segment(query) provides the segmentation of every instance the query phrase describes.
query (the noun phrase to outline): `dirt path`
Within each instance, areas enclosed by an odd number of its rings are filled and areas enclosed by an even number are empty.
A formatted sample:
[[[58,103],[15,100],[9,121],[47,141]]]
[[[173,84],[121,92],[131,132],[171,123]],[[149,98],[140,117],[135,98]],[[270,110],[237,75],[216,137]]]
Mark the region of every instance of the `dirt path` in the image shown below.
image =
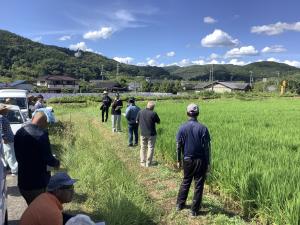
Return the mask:
[[[17,177],[15,176],[7,175],[6,181],[7,179],[8,197],[8,201],[7,199],[8,205],[8,225],[17,225],[22,214],[27,207],[27,205],[25,201],[21,195],[20,194],[17,185]]]
[[[117,154],[120,160],[125,163],[129,171],[136,174],[138,182],[144,187],[151,198],[163,211],[160,224],[188,224],[192,225],[217,224],[250,224],[240,219],[236,211],[227,207],[225,202],[221,202],[221,197],[209,192],[206,185],[204,193],[203,207],[202,211],[203,215],[196,218],[191,218],[189,215],[189,210],[185,209],[180,212],[175,212],[175,205],[178,189],[181,181],[182,173],[163,164],[163,161],[158,161],[156,166],[148,168],[141,167],[139,164],[139,147],[131,148],[127,146],[126,136],[126,132],[118,133],[112,133],[109,124],[103,124],[96,120],[92,120],[93,125],[99,128],[99,134],[104,142],[108,142]],[[190,195],[187,202],[190,203],[193,191],[193,187],[191,187]]]

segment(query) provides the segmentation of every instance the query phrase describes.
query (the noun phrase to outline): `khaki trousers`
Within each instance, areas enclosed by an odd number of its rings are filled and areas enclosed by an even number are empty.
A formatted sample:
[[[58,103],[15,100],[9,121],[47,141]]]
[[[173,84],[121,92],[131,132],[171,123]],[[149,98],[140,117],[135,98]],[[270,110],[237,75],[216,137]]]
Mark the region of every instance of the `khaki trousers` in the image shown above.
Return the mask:
[[[141,136],[141,142],[140,157],[141,163],[146,163],[146,165],[150,165],[152,163],[154,152],[155,144],[156,140],[156,136]],[[148,153],[147,151],[148,149]]]

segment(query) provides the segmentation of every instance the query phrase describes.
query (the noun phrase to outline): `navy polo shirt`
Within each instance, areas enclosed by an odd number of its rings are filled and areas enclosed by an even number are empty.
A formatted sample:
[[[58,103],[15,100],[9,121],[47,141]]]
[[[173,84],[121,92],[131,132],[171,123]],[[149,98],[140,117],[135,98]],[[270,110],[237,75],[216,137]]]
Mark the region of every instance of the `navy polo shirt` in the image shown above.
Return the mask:
[[[210,135],[207,127],[199,123],[195,118],[191,118],[191,119],[180,127],[178,132],[176,136],[176,140],[178,144],[180,144],[183,148],[183,154],[184,158],[200,158],[204,159],[209,155],[204,151],[208,151],[207,146],[209,145],[210,139]]]

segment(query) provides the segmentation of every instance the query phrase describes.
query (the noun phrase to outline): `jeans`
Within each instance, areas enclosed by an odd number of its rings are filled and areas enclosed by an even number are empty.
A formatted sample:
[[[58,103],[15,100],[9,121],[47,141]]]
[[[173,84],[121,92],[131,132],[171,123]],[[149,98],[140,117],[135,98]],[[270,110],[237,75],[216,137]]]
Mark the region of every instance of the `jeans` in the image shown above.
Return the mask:
[[[202,159],[186,159],[183,161],[183,165],[184,177],[180,187],[177,199],[177,205],[183,206],[185,205],[189,190],[192,181],[194,178],[195,183],[195,187],[193,201],[191,206],[191,210],[197,212],[198,212],[201,206],[203,191],[205,179],[206,177],[207,165],[208,164],[204,163]]]
[[[112,128],[113,132],[120,131],[121,131],[121,115],[112,115]]]
[[[141,136],[141,144],[140,157],[141,163],[145,163],[149,165],[151,165],[152,161],[153,161],[154,149],[156,140],[156,136]],[[146,153],[147,149],[148,151],[146,155]]]
[[[138,144],[138,124],[128,124],[128,132],[129,138],[128,136],[129,145],[133,145],[133,134],[135,139],[135,140],[134,144]]]
[[[108,116],[109,107],[103,107],[102,112],[102,122],[105,122],[103,121],[107,122]]]
[[[7,163],[9,166],[11,170],[11,173],[17,174],[18,172],[18,164],[16,160],[14,149],[14,144],[13,142],[11,143],[3,144],[4,154],[4,158]]]

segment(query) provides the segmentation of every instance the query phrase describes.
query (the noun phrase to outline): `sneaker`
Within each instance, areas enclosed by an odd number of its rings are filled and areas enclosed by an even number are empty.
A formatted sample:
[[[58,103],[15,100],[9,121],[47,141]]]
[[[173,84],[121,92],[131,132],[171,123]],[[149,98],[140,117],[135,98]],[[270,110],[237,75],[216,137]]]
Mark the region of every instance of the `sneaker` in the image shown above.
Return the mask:
[[[142,162],[139,164],[143,167],[145,167],[146,166],[144,162]]]
[[[133,147],[133,144],[128,144],[128,147]]]

